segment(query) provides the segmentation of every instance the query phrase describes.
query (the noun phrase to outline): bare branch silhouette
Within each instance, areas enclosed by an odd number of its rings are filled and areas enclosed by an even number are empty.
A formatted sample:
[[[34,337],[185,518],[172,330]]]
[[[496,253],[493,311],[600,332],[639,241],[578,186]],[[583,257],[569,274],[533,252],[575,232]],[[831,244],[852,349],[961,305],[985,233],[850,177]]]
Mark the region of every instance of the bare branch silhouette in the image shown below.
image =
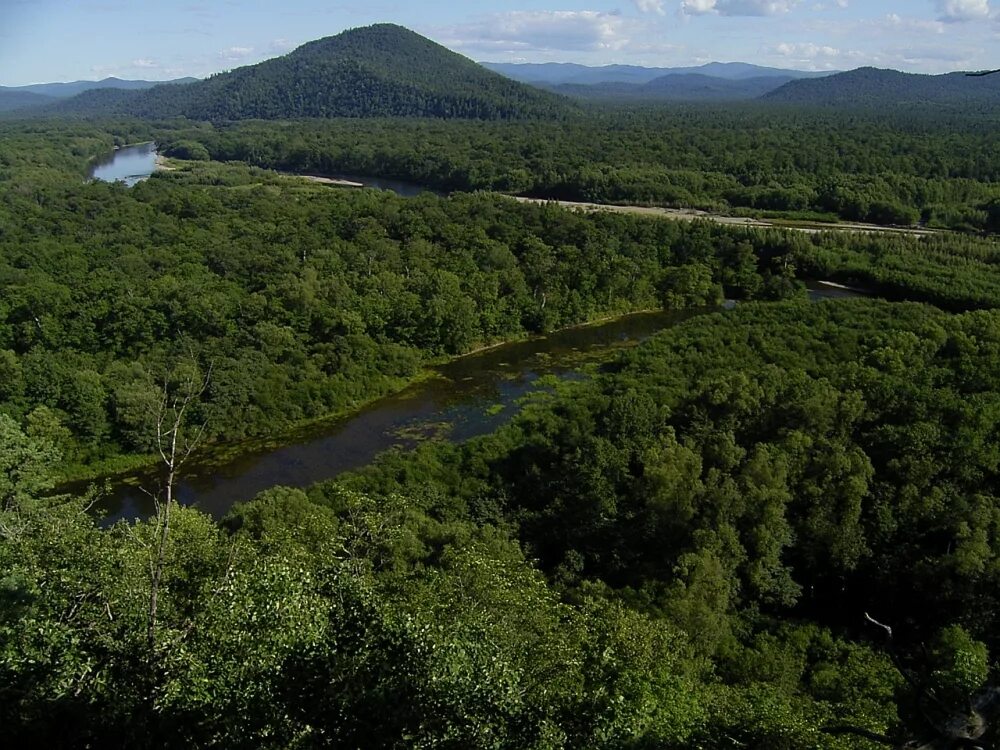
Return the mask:
[[[186,425],[186,414],[201,398],[208,386],[211,375],[211,366],[204,377],[195,377],[194,372],[188,372],[184,380],[173,393],[166,377],[162,385],[161,397],[155,417],[156,435],[156,446],[166,471],[163,503],[155,494],[156,521],[159,526],[155,557],[150,557],[150,569],[151,583],[149,604],[147,636],[150,648],[155,650],[157,643],[157,622],[159,591],[166,563],[166,555],[171,517],[171,509],[174,503],[174,488],[180,468],[191,455],[203,438],[206,424],[202,424],[196,429],[193,439],[184,434]]]

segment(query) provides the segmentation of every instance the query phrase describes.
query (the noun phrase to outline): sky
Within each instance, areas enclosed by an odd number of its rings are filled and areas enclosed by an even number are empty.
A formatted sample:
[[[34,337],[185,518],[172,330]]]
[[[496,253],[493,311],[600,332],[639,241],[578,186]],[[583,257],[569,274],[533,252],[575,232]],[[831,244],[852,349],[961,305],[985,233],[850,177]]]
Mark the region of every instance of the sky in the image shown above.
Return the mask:
[[[9,0],[0,0],[0,85],[13,85],[110,77],[164,80],[185,76],[201,77],[286,53],[301,43],[379,21],[401,24],[477,61],[522,62],[574,62],[592,65],[618,63],[660,67],[695,65],[711,61],[738,61],[805,70],[843,70],[868,65],[927,73],[1000,67],[1000,0],[541,0],[412,0],[408,2],[387,0]]]

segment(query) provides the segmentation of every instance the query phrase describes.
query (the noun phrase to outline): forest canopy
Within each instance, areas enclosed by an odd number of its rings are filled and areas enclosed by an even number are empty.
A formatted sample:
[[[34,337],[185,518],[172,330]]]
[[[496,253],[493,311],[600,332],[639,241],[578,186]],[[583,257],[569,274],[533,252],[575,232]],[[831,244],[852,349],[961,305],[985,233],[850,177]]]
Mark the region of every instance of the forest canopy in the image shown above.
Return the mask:
[[[520,148],[528,181],[601,146],[611,161],[637,132],[633,166],[684,137],[697,112],[656,133],[649,120],[590,144],[569,124],[561,141],[545,127],[373,121],[363,148],[345,146],[360,133],[352,123],[210,126],[140,122],[6,124],[0,131],[0,719],[15,746],[108,747],[739,748],[847,750],[921,742],[938,749],[994,742],[1000,516],[1000,268],[995,240],[951,231],[924,237],[732,227],[528,204],[486,190],[503,155]],[[149,519],[111,524],[93,514],[94,492],[59,493],[60,481],[75,470],[163,449],[165,436],[237,444],[396,390],[431,363],[476,347],[649,307],[704,311],[624,354],[598,373],[534,394],[514,421],[484,439],[387,454],[361,472],[303,490],[276,487],[236,505],[224,520],[168,501]],[[991,140],[975,127],[956,129],[951,153],[914,123],[899,135],[859,122],[855,152],[814,145],[832,136],[818,124],[739,133],[732,120],[726,150],[676,151],[715,201],[717,175],[750,174],[755,157],[805,184],[826,170],[860,182],[881,163],[938,196],[951,207],[991,200]],[[117,145],[155,138],[190,157],[133,188],[84,180],[90,160]],[[458,193],[403,198],[388,192],[334,189],[272,170],[336,171],[369,164]],[[881,299],[807,301],[802,283],[813,278],[864,286]],[[435,162],[419,140],[449,143]],[[891,192],[908,208],[930,205]]]
[[[935,227],[994,232],[1000,228],[1000,161],[993,118],[919,110],[876,117],[871,114],[749,104],[743,105],[596,109],[582,116],[559,122],[474,123],[410,119],[282,123],[241,123],[215,127],[178,122],[157,129],[157,139],[167,144],[180,140],[200,141],[213,157],[298,173],[370,175],[411,181],[442,191],[490,190],[549,199],[694,208],[718,212]]]

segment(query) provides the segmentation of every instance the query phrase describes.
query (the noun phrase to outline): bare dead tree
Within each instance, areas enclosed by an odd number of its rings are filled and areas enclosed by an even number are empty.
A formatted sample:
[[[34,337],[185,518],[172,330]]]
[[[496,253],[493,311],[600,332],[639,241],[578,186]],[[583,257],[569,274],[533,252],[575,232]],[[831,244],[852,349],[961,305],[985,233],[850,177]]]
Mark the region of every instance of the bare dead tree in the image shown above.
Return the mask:
[[[149,598],[147,638],[151,651],[155,651],[157,643],[157,619],[160,590],[166,563],[172,508],[175,502],[174,492],[179,471],[203,439],[208,423],[202,423],[188,435],[187,420],[190,410],[200,399],[209,384],[211,367],[203,378],[193,366],[184,371],[179,382],[173,385],[165,378],[161,388],[155,415],[155,435],[156,447],[165,471],[162,500],[159,493],[153,493],[157,531],[155,548],[151,551],[149,563],[151,584]]]
[[[822,732],[835,736],[851,735],[900,750],[991,750],[992,746],[983,740],[993,719],[1000,715],[1000,688],[987,684],[971,698],[964,710],[957,710],[952,706],[945,705],[928,685],[903,664],[894,644],[892,627],[873,618],[866,611],[865,620],[885,633],[888,655],[896,668],[909,685],[912,692],[922,728],[906,727],[911,738],[902,742],[859,726],[841,725],[823,727]]]

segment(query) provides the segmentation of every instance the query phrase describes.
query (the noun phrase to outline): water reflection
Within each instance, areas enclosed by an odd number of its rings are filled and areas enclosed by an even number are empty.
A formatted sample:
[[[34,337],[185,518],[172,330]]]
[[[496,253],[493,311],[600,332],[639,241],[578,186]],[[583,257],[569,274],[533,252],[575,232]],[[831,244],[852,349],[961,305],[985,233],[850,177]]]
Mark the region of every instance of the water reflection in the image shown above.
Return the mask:
[[[391,191],[402,197],[416,197],[426,192],[441,196],[446,194],[429,187],[415,183],[378,177],[338,174],[333,178],[352,183],[356,183],[365,188]]]
[[[577,377],[581,364],[606,359],[622,346],[629,346],[697,312],[673,313],[658,312],[633,315],[598,325],[560,331],[544,337],[504,345],[452,361],[435,369],[435,377],[415,384],[342,419],[318,425],[278,446],[246,446],[239,456],[220,465],[217,461],[189,464],[176,493],[182,503],[193,504],[216,516],[222,516],[235,501],[248,499],[275,485],[305,487],[370,463],[379,453],[394,447],[411,448],[427,437],[461,441],[491,432],[514,416],[521,398],[538,387],[538,379],[548,374],[563,378]],[[113,518],[136,518],[151,513],[151,498],[137,486],[156,487],[155,473],[115,487],[102,508]]]
[[[94,179],[107,182],[123,182],[130,187],[147,178],[155,171],[157,151],[155,143],[150,142],[142,144],[121,148],[97,162],[91,171],[90,176]]]
[[[562,379],[579,377],[580,364],[610,359],[619,348],[637,343],[704,310],[634,314],[601,324],[556,332],[551,335],[503,345],[455,360],[435,369],[436,377],[415,384],[343,418],[312,426],[295,437],[284,436],[280,445],[239,445],[239,455],[221,464],[217,458],[189,464],[176,494],[184,504],[193,504],[219,518],[236,502],[249,499],[275,485],[306,487],[370,463],[380,453],[394,447],[411,448],[427,437],[461,441],[492,432],[515,416],[521,398],[538,388],[538,379],[549,374]],[[103,509],[111,519],[143,517],[152,513],[151,498],[138,487],[155,488],[158,482],[155,472],[119,484],[103,502]],[[809,284],[810,299],[815,300],[860,296],[865,291],[820,283]]]

